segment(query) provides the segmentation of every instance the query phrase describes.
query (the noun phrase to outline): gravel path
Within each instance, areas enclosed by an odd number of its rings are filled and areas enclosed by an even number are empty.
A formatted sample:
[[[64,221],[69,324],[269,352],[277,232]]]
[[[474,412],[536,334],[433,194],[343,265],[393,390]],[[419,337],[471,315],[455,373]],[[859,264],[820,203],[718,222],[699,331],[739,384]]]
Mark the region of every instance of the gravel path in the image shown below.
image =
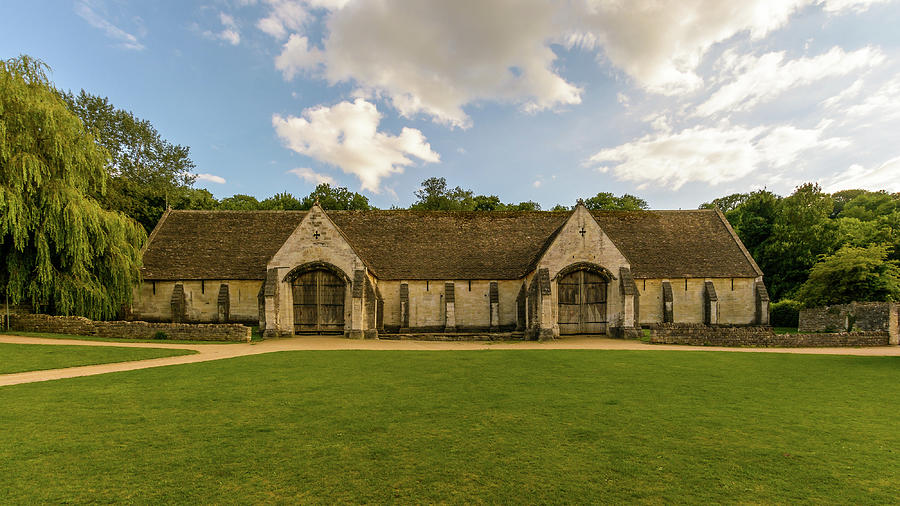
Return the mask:
[[[674,345],[651,345],[639,341],[577,336],[550,341],[464,342],[376,340],[352,340],[334,336],[319,336],[272,339],[253,343],[193,344],[108,342],[12,336],[0,335],[0,343],[100,346],[183,349],[196,350],[197,354],[119,363],[113,363],[0,375],[0,386],[85,376],[171,365],[192,363],[282,351],[323,350],[405,350],[434,351],[441,350],[550,349],[622,350],[728,351],[732,352],[820,354],[874,356],[900,356],[900,346],[857,348],[735,348]]]

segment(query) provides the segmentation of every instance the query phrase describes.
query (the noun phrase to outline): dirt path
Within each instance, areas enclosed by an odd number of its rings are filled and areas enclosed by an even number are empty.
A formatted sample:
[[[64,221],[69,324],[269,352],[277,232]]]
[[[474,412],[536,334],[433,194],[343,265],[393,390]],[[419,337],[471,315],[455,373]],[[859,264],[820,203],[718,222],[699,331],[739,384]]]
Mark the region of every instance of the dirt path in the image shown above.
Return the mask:
[[[0,335],[0,343],[100,346],[183,349],[196,350],[196,354],[128,362],[113,363],[0,375],[0,386],[85,376],[171,365],[192,363],[282,351],[323,350],[416,350],[427,351],[450,350],[533,349],[635,350],[720,351],[738,352],[852,355],[867,356],[900,356],[900,346],[860,348],[736,348],[671,345],[651,345],[639,341],[577,336],[545,342],[529,341],[495,342],[451,342],[429,341],[363,340],[351,340],[340,337],[319,336],[273,339],[255,343],[204,344],[138,343],[107,342],[11,336]]]

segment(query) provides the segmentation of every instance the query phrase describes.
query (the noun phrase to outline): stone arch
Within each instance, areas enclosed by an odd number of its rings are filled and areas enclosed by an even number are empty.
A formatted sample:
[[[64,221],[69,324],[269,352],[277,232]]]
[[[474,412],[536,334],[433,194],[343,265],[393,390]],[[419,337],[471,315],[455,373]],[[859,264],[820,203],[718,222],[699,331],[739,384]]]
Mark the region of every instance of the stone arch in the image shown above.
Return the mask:
[[[585,271],[597,273],[608,282],[610,282],[617,279],[611,271],[597,264],[590,262],[575,262],[561,269],[553,279],[555,281],[575,271]]]
[[[282,280],[284,282],[291,282],[300,275],[307,272],[315,270],[324,270],[329,271],[342,279],[345,283],[350,284],[352,280],[342,269],[330,263],[323,261],[313,261],[298,265],[285,274]]]

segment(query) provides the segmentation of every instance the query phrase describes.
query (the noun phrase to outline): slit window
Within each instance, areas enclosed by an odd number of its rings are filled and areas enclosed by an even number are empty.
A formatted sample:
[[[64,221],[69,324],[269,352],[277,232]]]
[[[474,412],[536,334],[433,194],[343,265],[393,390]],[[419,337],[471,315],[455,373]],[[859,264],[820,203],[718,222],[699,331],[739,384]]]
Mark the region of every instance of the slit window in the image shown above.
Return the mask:
[[[734,278],[731,278],[731,290],[734,291]]]
[[[154,296],[156,293],[156,283],[154,280],[152,283],[152,292]]]
[[[688,282],[687,278],[685,278],[684,283],[684,290],[687,291],[688,289]]]
[[[429,291],[429,282],[430,281],[426,280],[426,291]]]
[[[468,280],[468,291],[471,291],[472,289],[472,281],[470,280]]]
[[[205,280],[201,280],[201,294],[205,294]]]

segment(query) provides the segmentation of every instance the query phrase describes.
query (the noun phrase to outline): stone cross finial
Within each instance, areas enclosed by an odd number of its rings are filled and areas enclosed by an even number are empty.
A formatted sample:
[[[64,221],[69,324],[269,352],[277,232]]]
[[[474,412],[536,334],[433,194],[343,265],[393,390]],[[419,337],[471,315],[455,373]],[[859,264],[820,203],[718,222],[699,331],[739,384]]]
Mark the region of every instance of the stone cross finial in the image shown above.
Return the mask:
[[[315,197],[314,205],[316,206],[320,206],[319,196],[317,194]]]
[[[576,204],[579,205],[584,206],[584,200],[580,198],[578,198]]]

